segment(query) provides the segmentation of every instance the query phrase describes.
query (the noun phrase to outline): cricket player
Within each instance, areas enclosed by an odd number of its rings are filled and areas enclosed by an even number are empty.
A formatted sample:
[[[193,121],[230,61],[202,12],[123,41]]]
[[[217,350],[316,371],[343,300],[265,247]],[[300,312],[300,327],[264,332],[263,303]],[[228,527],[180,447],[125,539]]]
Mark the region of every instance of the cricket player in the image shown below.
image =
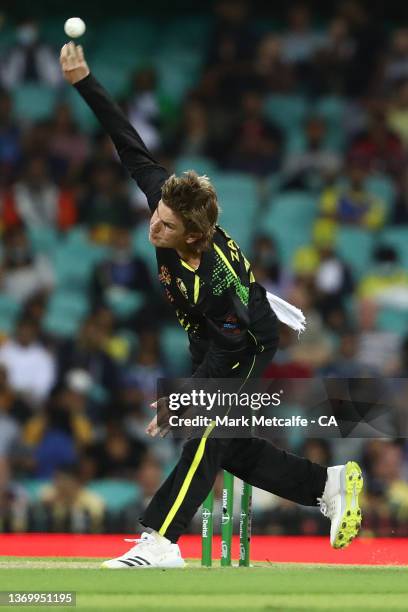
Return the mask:
[[[149,238],[156,250],[159,279],[167,298],[188,335],[193,367],[193,378],[240,378],[259,377],[278,347],[278,320],[267,299],[265,289],[256,282],[249,263],[234,240],[217,225],[218,211],[217,195],[209,179],[190,170],[181,176],[171,175],[156,162],[124,114],[90,72],[81,47],[70,42],[61,49],[61,66],[66,80],[73,85],[92,110],[112,140],[123,164],[145,194],[151,211]],[[210,425],[201,438],[191,438],[185,442],[179,462],[152,499],[139,521],[146,528],[140,539],[132,540],[132,548],[119,557],[104,562],[102,567],[134,569],[150,567],[172,568],[185,566],[177,542],[212,487],[219,469],[224,469],[250,484],[297,503],[309,506],[320,505],[322,511],[331,521],[330,541],[333,548],[342,548],[348,545],[358,533],[361,523],[361,515],[358,498],[363,485],[360,467],[354,462],[327,468],[280,449],[264,439],[253,437],[242,439],[218,439]],[[146,432],[155,436],[160,428],[154,418]]]

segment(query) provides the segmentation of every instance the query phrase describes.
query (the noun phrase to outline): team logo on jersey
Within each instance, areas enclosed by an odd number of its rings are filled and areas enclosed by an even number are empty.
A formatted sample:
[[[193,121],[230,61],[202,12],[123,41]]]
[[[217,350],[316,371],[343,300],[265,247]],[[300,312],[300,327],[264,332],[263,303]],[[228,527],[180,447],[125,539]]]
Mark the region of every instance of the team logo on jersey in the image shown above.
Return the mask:
[[[187,298],[188,300],[188,294],[187,289],[184,283],[181,278],[176,278],[176,283],[178,288],[186,300]]]
[[[171,276],[167,267],[168,266],[162,265],[160,269],[159,278],[159,279],[162,284],[169,285],[171,284]]]

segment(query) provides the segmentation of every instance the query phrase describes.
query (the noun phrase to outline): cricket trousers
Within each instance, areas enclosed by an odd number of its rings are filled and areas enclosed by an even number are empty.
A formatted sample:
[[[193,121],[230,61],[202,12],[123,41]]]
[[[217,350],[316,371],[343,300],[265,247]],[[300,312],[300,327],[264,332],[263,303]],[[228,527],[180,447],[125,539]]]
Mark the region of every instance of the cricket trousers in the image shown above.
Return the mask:
[[[281,449],[265,439],[254,437],[250,438],[230,439],[212,437],[210,433],[204,437],[190,439],[184,444],[179,462],[154,496],[140,519],[141,524],[153,529],[173,542],[177,542],[178,538],[184,533],[196,512],[212,488],[219,470],[224,469],[246,482],[252,485],[294,502],[308,506],[315,506],[318,498],[322,495],[327,475],[327,468]],[[244,379],[260,377],[267,364],[272,360],[275,350],[248,356],[233,375]]]

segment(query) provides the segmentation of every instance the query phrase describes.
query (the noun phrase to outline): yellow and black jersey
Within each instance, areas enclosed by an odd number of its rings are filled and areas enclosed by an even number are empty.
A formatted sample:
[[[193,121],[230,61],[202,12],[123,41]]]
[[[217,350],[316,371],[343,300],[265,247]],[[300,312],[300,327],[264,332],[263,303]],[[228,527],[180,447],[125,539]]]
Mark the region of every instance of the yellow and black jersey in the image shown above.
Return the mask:
[[[179,257],[174,249],[156,248],[159,280],[168,300],[175,309],[179,321],[189,335],[195,377],[227,377],[240,359],[240,354],[257,353],[276,345],[278,330],[277,318],[269,306],[264,288],[255,281],[249,262],[233,239],[221,227],[217,226],[211,247],[202,253],[200,266],[195,270]],[[76,88],[97,116],[102,125],[112,138],[122,162],[146,195],[150,209],[154,211],[161,197],[161,188],[170,174],[156,162],[137,133],[121,110],[93,76],[89,76],[76,84]]]

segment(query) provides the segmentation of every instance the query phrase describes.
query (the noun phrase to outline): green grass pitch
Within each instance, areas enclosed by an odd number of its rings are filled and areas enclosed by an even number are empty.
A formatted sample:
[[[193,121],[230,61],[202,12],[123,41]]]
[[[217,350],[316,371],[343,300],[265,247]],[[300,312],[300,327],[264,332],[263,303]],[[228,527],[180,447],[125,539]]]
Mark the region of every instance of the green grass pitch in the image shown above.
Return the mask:
[[[408,573],[406,567],[320,566],[313,565],[256,563],[252,568],[200,568],[197,561],[192,561],[188,568],[175,570],[99,570],[100,561],[93,559],[59,559],[0,557],[0,590],[21,591],[77,591],[77,607],[63,607],[68,610],[92,611],[107,610],[133,610],[142,612],[161,611],[184,611],[201,612],[239,610],[254,611],[375,611],[408,610]],[[54,606],[14,606],[0,609],[17,610],[55,610]]]

